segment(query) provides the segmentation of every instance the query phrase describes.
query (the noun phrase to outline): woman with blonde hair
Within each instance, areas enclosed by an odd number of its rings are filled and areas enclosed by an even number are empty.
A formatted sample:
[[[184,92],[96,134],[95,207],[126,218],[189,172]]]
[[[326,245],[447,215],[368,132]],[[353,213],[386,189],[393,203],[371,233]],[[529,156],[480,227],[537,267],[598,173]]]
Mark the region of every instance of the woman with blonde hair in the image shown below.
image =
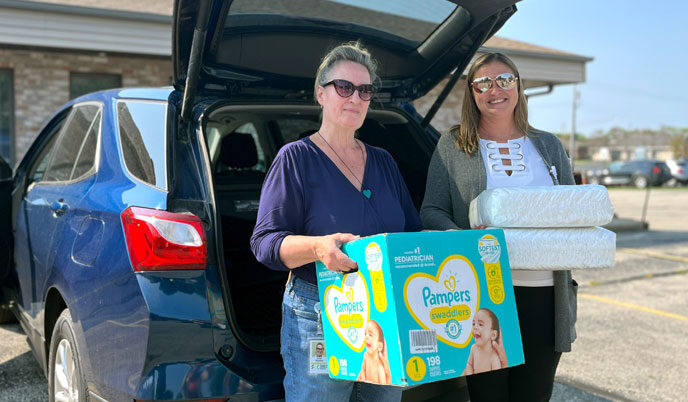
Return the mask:
[[[529,125],[527,103],[517,68],[509,58],[499,52],[481,55],[474,63],[467,74],[460,125],[454,126],[448,135],[441,136],[430,163],[426,191],[420,213],[426,230],[469,229],[469,203],[486,189],[509,186],[547,186],[574,183],[569,161],[561,142],[552,134],[534,129]],[[512,270],[512,276],[525,358],[525,365],[468,376],[467,380],[471,401],[547,401],[551,396],[555,372],[562,352],[569,352],[576,336],[574,326],[576,318],[576,284],[569,271],[532,271]]]

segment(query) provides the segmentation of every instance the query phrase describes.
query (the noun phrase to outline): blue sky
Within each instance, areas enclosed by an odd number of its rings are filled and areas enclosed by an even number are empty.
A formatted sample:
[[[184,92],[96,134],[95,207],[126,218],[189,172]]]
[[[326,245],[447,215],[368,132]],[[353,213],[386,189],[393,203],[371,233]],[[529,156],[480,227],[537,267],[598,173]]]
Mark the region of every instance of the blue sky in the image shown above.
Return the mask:
[[[496,35],[594,58],[587,66],[587,83],[577,85],[580,93],[576,122],[577,133],[589,135],[599,130],[606,131],[615,126],[627,129],[656,129],[663,125],[688,128],[688,0],[631,1],[611,0],[525,0],[517,3],[518,11],[501,29]],[[540,129],[556,132],[570,132],[572,119],[573,85],[555,87],[552,94],[530,98],[529,107],[531,124]],[[334,0],[430,20],[433,14],[445,15],[446,3],[434,0],[411,2],[406,0]]]
[[[606,131],[615,126],[627,129],[658,128],[663,125],[688,128],[688,78],[688,61],[688,1],[681,0],[639,1],[599,0],[527,0],[517,3],[518,11],[496,35],[595,58],[587,66],[587,82],[578,86],[580,96],[576,122],[577,132],[589,135],[598,130]],[[569,85],[556,88],[551,95],[534,97],[529,101],[530,121],[534,126],[548,131],[567,132],[571,130],[573,87]]]

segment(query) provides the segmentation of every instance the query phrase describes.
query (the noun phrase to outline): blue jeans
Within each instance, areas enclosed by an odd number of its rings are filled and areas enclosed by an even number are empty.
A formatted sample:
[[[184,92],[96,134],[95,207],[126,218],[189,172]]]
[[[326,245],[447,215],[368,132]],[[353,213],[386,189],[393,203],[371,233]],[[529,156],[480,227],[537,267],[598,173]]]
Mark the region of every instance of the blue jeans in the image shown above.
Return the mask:
[[[290,279],[287,284],[283,300],[282,310],[281,349],[286,375],[284,380],[285,398],[287,402],[316,401],[334,402],[339,401],[401,401],[402,387],[376,385],[367,383],[333,379],[327,374],[309,374],[309,343],[308,338],[318,330],[318,315],[314,307],[319,301],[317,286],[291,275]]]

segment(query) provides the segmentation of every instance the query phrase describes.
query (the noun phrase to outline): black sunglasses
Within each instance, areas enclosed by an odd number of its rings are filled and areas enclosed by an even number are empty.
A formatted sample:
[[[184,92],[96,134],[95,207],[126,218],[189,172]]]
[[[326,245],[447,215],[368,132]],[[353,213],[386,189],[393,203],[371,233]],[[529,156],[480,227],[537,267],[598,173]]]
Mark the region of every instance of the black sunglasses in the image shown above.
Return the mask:
[[[340,79],[335,79],[322,85],[324,87],[333,84],[336,92],[340,97],[347,98],[353,95],[354,91],[358,90],[359,98],[364,101],[369,101],[372,97],[374,93],[374,88],[372,84],[364,84],[357,86],[351,82],[346,80]]]
[[[494,79],[487,76],[477,78],[472,81],[472,87],[476,92],[483,93],[489,90],[492,86],[493,82],[496,82],[499,87],[505,90],[509,90],[515,87],[518,79],[514,74],[508,73],[504,73],[495,77]]]

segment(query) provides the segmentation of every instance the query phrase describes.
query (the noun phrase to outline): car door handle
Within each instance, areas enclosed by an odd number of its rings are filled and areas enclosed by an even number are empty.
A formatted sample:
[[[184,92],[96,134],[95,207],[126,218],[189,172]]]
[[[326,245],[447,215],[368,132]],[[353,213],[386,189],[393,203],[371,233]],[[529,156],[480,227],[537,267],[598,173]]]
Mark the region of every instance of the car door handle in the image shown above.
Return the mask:
[[[61,199],[58,201],[56,201],[50,204],[50,207],[52,211],[54,217],[59,217],[63,216],[66,212],[68,205],[62,201],[64,201],[65,200]]]

